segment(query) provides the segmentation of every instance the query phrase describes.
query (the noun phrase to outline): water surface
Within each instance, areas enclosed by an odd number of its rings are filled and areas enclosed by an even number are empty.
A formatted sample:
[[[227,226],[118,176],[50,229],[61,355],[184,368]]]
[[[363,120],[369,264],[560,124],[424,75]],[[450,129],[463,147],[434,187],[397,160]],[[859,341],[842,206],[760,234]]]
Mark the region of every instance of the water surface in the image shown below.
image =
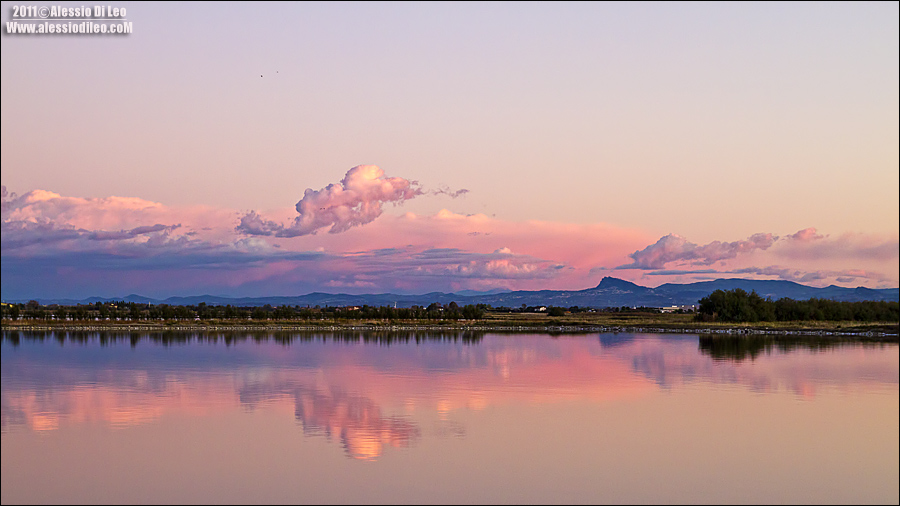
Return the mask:
[[[754,503],[898,503],[898,450],[900,427],[898,345],[802,340],[734,340],[675,335],[590,334],[585,335],[434,333],[168,333],[4,332],[2,344],[2,503],[339,503],[599,503],[603,502]]]

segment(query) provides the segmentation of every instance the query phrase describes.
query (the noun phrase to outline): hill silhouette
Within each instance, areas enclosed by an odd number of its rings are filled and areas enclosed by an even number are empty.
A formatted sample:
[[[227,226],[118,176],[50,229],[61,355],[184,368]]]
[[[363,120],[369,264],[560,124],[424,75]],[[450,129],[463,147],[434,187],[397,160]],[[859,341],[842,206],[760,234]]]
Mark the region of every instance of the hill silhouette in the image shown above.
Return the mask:
[[[667,283],[654,288],[646,287],[614,277],[604,277],[596,287],[582,290],[553,290],[450,293],[436,292],[414,295],[385,293],[377,294],[334,294],[318,292],[295,296],[246,297],[228,297],[209,295],[183,296],[155,299],[136,294],[115,298],[92,297],[80,300],[66,299],[37,299],[42,304],[63,304],[70,305],[123,300],[129,302],[180,305],[194,305],[203,302],[210,305],[261,306],[348,306],[356,305],[409,307],[415,305],[426,306],[432,302],[466,304],[486,304],[496,307],[534,306],[538,305],[569,307],[576,306],[597,308],[631,306],[662,307],[666,306],[697,304],[699,300],[716,290],[729,290],[738,288],[777,300],[784,297],[800,300],[819,298],[846,301],[881,300],[900,301],[900,288],[874,289],[863,287],[849,288],[832,285],[824,288],[813,287],[790,281],[772,280],[721,279],[683,284]],[[24,300],[10,300],[9,302],[28,302]]]

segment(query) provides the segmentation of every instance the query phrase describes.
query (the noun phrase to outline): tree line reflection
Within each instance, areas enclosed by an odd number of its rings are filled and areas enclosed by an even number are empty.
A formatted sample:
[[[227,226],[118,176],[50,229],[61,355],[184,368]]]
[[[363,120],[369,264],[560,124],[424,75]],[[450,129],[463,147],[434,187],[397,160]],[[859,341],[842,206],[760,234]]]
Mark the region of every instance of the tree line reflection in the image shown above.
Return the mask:
[[[423,331],[419,330],[366,330],[340,330],[324,332],[312,331],[207,331],[197,332],[173,330],[169,331],[95,331],[81,330],[61,331],[45,330],[27,331],[11,330],[2,332],[2,340],[16,346],[23,340],[40,341],[56,341],[61,345],[68,343],[81,345],[95,342],[104,345],[116,343],[130,343],[133,348],[142,342],[166,345],[177,345],[195,343],[215,344],[222,343],[228,346],[239,343],[254,342],[260,343],[273,342],[289,345],[295,342],[320,342],[390,344],[405,344],[425,342],[448,342],[479,343],[483,338],[486,332],[474,330]]]
[[[699,351],[717,361],[731,361],[738,362],[746,360],[754,360],[762,354],[771,354],[775,352],[785,354],[800,350],[819,352],[837,349],[843,346],[859,346],[880,348],[889,344],[889,340],[862,341],[834,336],[784,336],[762,335],[742,335],[738,336],[699,336]]]
[[[217,331],[188,331],[178,330],[162,331],[104,330],[100,331],[80,330],[8,330],[2,332],[2,340],[14,346],[25,340],[41,342],[56,341],[61,345],[98,343],[102,346],[112,344],[129,343],[133,348],[143,342],[163,345],[206,344],[223,344],[227,346],[249,342],[262,343],[273,342],[283,344],[319,342],[323,343],[404,344],[428,342],[448,342],[474,344],[481,342],[487,332],[476,330],[453,330],[439,331],[431,330],[356,329],[329,331],[269,331],[239,330]],[[848,345],[881,347],[888,343],[896,343],[896,336],[860,338],[837,336],[806,336],[744,334],[740,335],[698,335],[700,352],[716,360],[742,361],[755,359],[762,354],[769,354],[773,352],[788,353],[796,350],[825,351]],[[634,337],[600,334],[600,342],[607,347],[631,341]]]

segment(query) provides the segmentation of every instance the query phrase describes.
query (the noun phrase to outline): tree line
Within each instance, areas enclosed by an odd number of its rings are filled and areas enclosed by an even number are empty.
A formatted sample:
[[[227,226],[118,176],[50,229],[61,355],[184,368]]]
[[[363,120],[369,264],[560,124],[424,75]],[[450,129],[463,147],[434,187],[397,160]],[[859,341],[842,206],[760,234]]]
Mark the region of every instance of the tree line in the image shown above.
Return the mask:
[[[796,300],[789,298],[782,298],[775,301],[768,297],[764,298],[754,291],[748,293],[742,289],[738,288],[731,290],[717,290],[699,300],[699,310],[696,318],[700,321],[741,322],[780,321],[848,321],[871,322],[900,322],[900,301],[863,301],[853,302],[814,298],[806,300]]]
[[[435,302],[427,307],[394,308],[389,306],[311,307],[289,306],[285,305],[274,307],[270,305],[255,307],[251,306],[211,305],[204,303],[188,305],[152,304],[120,301],[89,304],[44,306],[35,301],[31,301],[26,304],[3,304],[1,318],[14,320],[99,321],[236,320],[306,320],[365,320],[369,319],[390,320],[471,320],[483,318],[487,308],[485,304],[458,306],[454,301],[445,306]]]
[[[58,321],[174,321],[248,320],[263,321],[367,320],[483,320],[486,312],[528,312],[541,310],[554,317],[591,310],[574,306],[570,308],[554,307],[493,308],[485,304],[459,306],[454,302],[445,305],[435,302],[426,307],[416,306],[401,308],[387,306],[313,307],[287,306],[256,306],[208,305],[204,303],[193,305],[154,304],[120,301],[72,305],[41,305],[36,300],[27,303],[3,304],[0,313],[3,319]],[[797,300],[782,298],[776,301],[762,297],[754,291],[748,293],[741,289],[715,291],[701,299],[696,320],[709,322],[822,321],[900,322],[900,301],[874,301],[848,302],[820,299]],[[622,307],[599,310],[603,312],[659,312],[657,308],[632,308]]]

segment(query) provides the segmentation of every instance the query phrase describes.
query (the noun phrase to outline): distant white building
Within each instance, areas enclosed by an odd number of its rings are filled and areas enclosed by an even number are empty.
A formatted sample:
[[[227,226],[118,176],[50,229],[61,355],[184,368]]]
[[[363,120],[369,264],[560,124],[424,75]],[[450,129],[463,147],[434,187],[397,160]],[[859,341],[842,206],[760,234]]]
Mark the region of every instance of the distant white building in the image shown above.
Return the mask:
[[[694,312],[699,310],[699,304],[691,304],[689,305],[676,305],[664,307],[657,308],[660,312],[665,313],[670,313],[675,312],[679,310],[686,312]]]

